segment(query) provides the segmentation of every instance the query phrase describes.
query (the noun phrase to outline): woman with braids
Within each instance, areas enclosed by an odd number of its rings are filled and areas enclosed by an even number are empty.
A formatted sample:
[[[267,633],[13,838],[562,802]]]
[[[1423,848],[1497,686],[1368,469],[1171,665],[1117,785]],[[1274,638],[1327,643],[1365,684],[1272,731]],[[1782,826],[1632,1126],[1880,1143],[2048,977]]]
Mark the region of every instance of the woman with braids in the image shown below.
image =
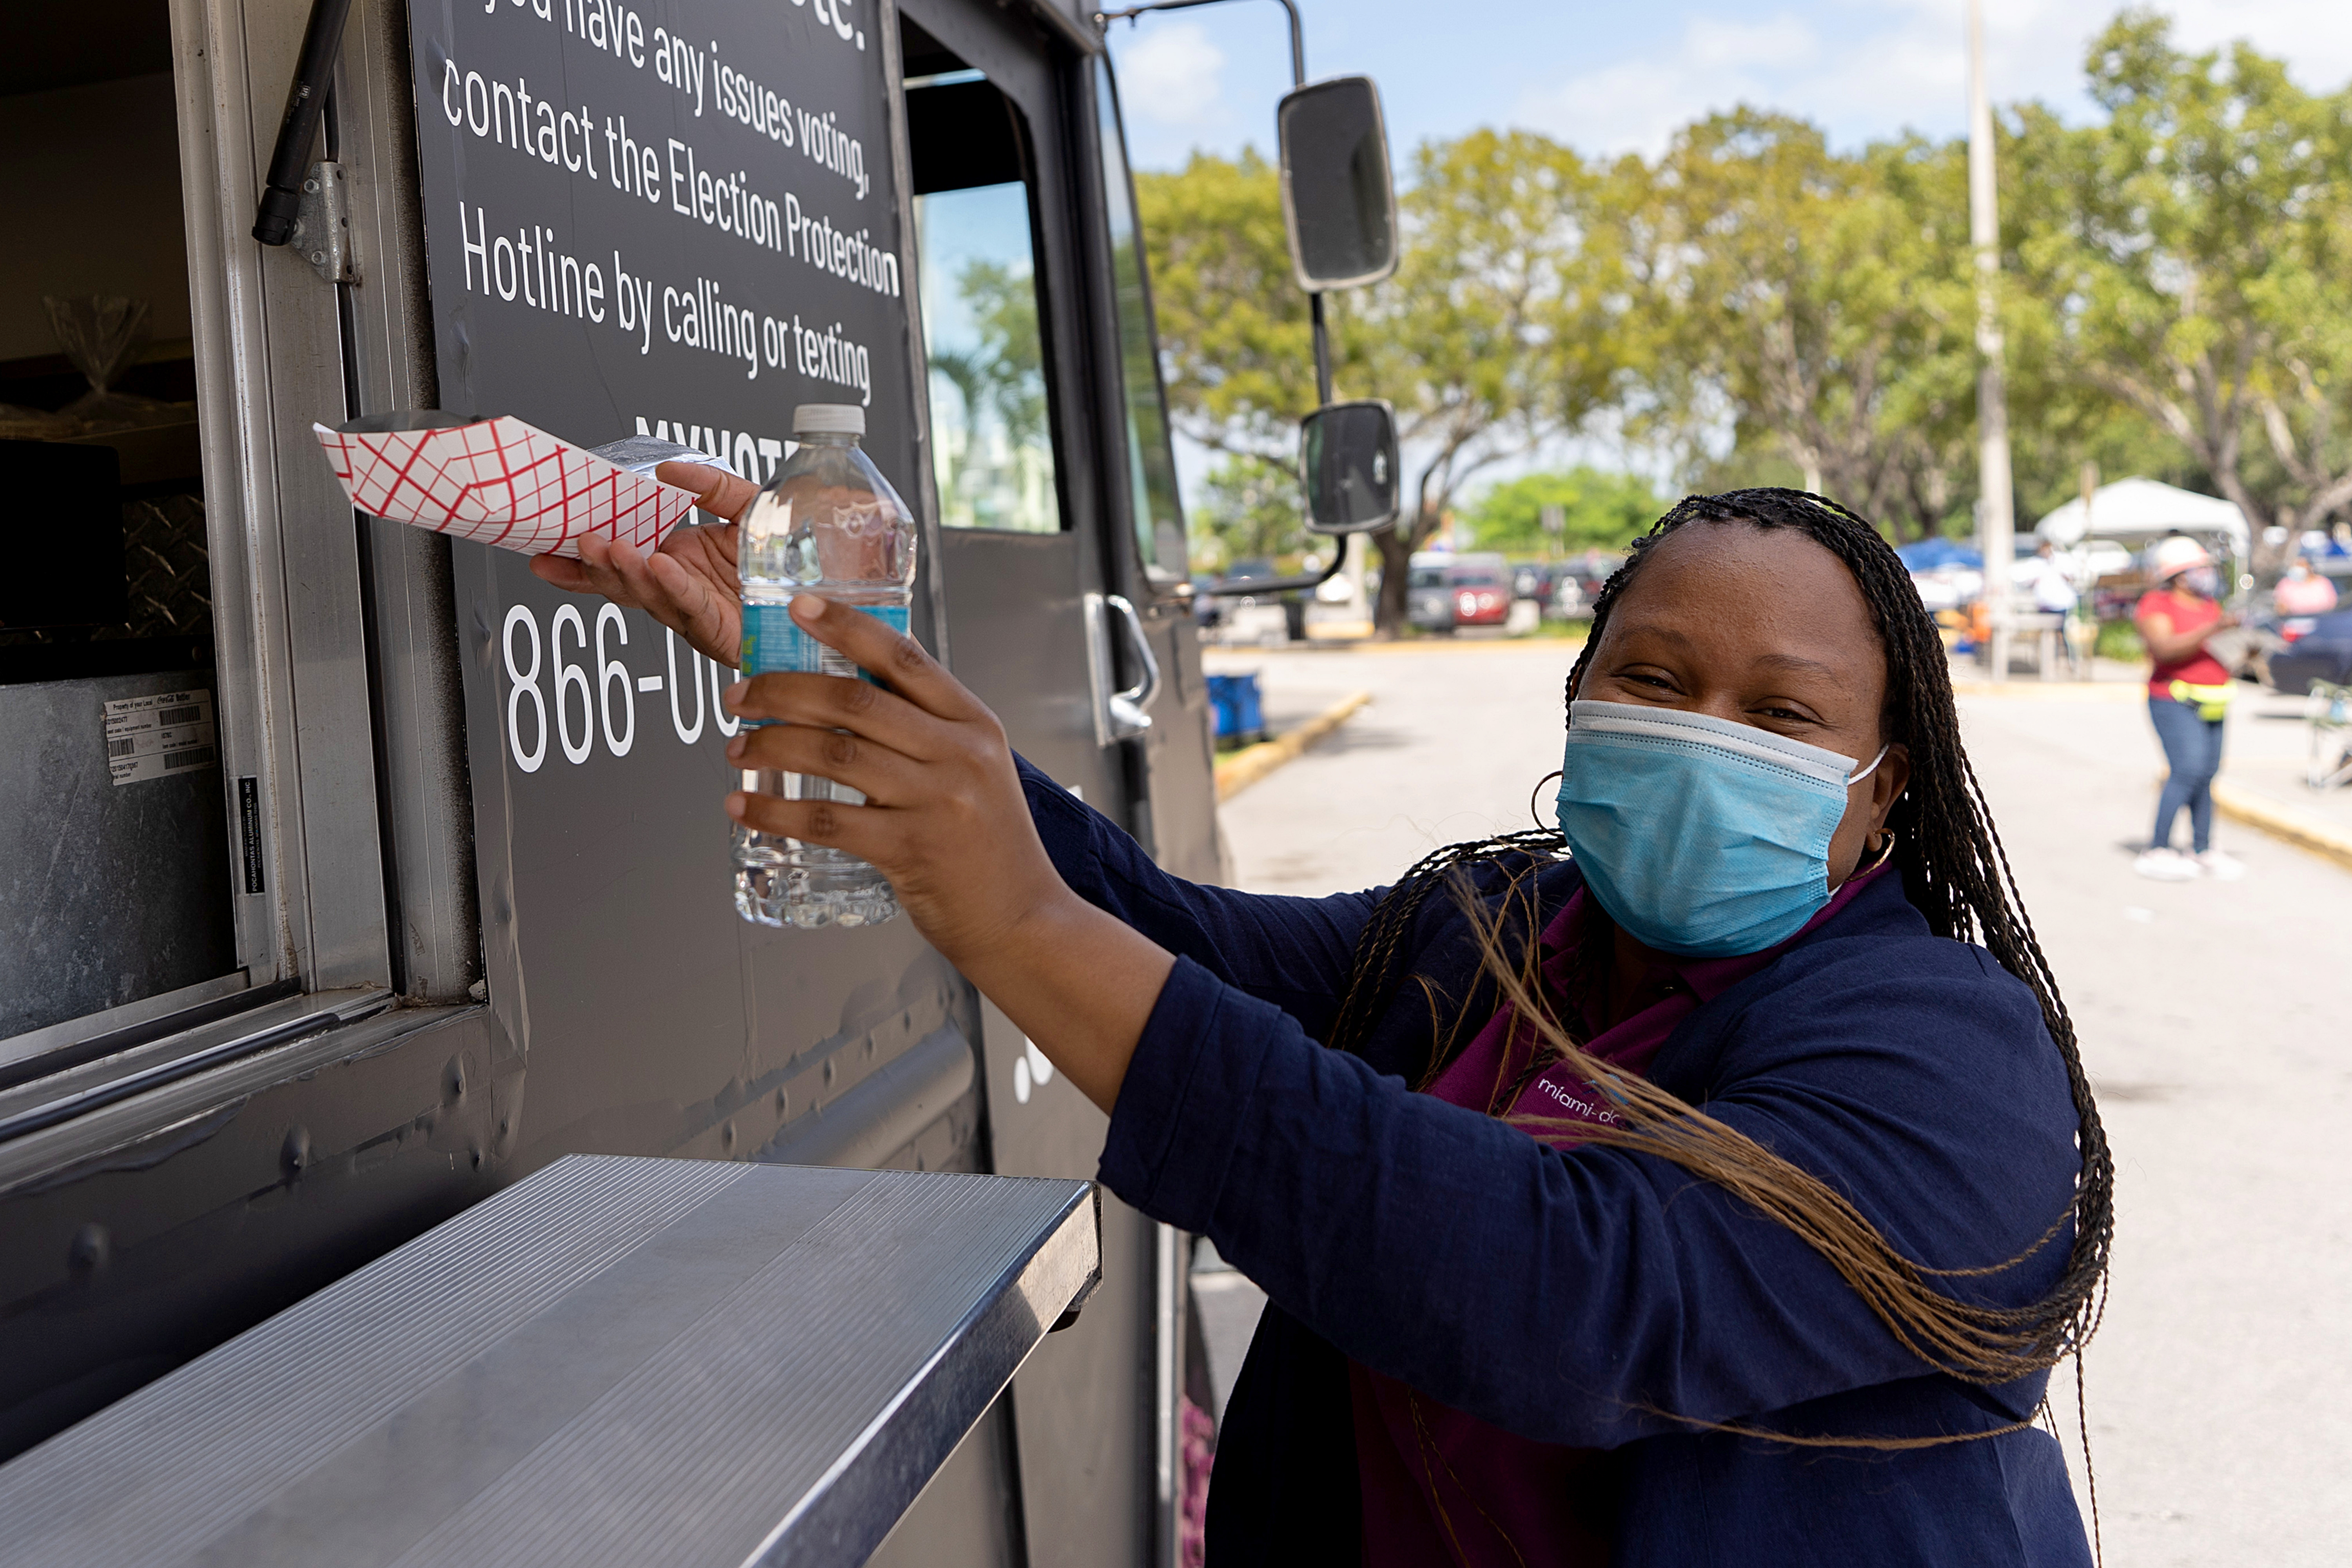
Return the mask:
[[[1598,598],[1591,637],[1569,678],[1560,827],[1442,850],[1383,891],[1313,900],[1244,895],[1170,878],[1114,826],[1013,756],[990,712],[916,646],[849,609],[795,600],[802,625],[888,683],[766,675],[730,695],[739,713],[790,722],[738,737],[743,764],[827,774],[866,793],[864,807],[730,795],[738,820],[856,852],[883,868],[922,931],[1112,1118],[1100,1179],[1147,1214],[1207,1236],[1271,1298],[1230,1405],[1210,1496],[1213,1564],[2086,1564],[2091,1556],[2042,1399],[2049,1372],[2095,1324],[2110,1238],[2110,1160],[2072,1033],[1960,743],[1941,645],[1901,565],[1871,525],[1817,496],[1754,489],[1686,500],[1658,523]],[[732,626],[731,573],[692,569],[716,539],[648,561],[616,547],[551,578],[642,604],[720,657]],[[731,515],[750,489],[705,469],[706,507]]]

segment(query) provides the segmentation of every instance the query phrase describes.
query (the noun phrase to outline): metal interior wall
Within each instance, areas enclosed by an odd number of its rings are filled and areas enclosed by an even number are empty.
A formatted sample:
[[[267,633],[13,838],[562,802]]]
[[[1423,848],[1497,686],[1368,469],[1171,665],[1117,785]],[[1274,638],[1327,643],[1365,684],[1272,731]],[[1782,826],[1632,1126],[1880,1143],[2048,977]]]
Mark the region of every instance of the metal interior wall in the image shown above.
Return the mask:
[[[106,703],[185,691],[199,682],[182,670],[0,686],[0,915],[13,930],[0,947],[0,1036],[12,1054],[22,1043],[13,1037],[227,975],[236,967],[225,889],[230,878],[226,842],[218,833],[218,768],[201,767],[117,786],[99,739]]]

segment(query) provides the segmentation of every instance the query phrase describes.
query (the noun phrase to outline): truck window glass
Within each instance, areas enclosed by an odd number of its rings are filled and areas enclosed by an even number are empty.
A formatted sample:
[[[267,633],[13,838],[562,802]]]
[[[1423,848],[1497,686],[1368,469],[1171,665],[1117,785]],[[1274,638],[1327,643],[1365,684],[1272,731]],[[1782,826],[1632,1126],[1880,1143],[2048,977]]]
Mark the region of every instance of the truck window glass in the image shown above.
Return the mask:
[[[188,267],[168,14],[161,5],[123,14],[122,35],[45,67],[37,50],[12,68],[0,106],[0,163],[12,172],[6,290],[0,292],[0,490],[17,519],[0,592],[0,1085],[49,1071],[82,1039],[244,987],[232,918],[229,795],[222,766],[206,508],[201,468]]]
[[[950,78],[909,80],[908,99],[917,194],[913,205],[919,260],[919,285],[928,364],[934,468],[943,527],[1034,533],[1056,532],[1063,527],[1051,425],[1030,187],[1024,170],[1025,130],[1016,105],[975,72],[958,71]]]
[[[1154,583],[1184,582],[1188,569],[1184,524],[1158,361],[1146,268],[1114,79],[1106,56],[1097,58],[1097,105],[1118,333],[1129,489],[1139,556]]]

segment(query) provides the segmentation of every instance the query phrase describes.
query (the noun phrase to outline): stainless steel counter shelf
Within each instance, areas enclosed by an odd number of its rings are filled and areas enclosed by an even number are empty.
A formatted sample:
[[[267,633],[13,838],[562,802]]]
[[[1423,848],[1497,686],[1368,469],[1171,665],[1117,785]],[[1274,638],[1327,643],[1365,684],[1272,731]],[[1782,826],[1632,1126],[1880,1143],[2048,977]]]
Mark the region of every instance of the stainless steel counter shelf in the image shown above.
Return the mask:
[[[0,1468],[0,1564],[856,1564],[863,1563],[1041,1339],[1089,1289],[1099,1267],[1094,1197],[1085,1182],[574,1155],[558,1162]]]

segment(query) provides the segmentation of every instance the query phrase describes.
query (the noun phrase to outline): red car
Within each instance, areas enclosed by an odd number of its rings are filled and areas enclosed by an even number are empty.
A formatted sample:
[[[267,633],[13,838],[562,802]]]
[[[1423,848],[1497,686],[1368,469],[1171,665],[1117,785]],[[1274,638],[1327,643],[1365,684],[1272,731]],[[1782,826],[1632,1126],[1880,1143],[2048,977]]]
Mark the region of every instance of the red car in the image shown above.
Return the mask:
[[[1507,621],[1512,597],[1511,584],[1501,572],[1483,566],[1457,566],[1448,569],[1446,581],[1454,606],[1455,626],[1504,626]]]

